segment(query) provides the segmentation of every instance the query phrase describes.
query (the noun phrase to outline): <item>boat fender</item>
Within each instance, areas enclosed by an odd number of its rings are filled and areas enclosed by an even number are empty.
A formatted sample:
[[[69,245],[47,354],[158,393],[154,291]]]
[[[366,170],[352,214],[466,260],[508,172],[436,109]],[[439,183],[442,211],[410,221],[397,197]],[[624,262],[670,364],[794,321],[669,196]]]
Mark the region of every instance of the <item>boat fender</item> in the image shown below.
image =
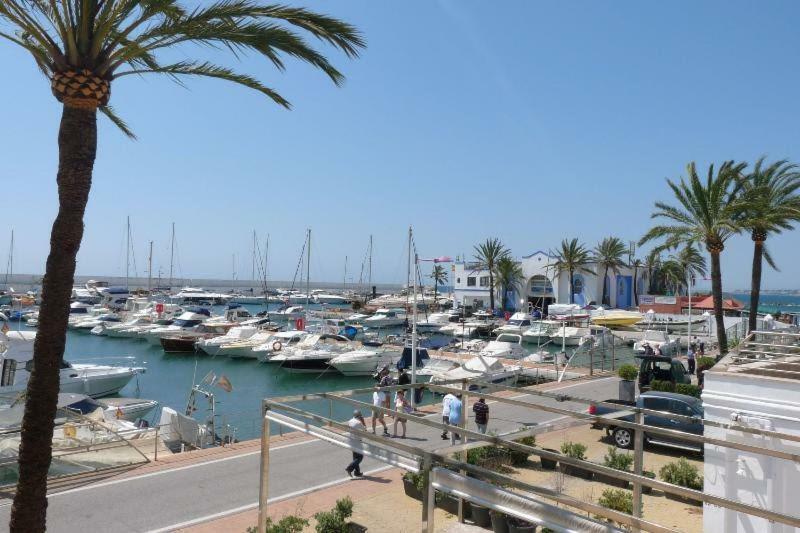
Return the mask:
[[[282,343],[279,341],[275,341],[272,346],[273,350],[273,351],[278,352],[282,350]]]

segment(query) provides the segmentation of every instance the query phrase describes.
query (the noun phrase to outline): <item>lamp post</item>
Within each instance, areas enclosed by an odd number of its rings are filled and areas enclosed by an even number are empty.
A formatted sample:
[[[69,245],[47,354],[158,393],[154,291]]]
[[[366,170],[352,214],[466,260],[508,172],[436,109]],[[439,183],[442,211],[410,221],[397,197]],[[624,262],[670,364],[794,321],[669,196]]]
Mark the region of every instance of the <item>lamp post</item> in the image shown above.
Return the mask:
[[[412,385],[411,405],[414,409],[416,405],[416,388],[413,386],[416,385],[417,359],[417,347],[418,343],[417,328],[418,307],[417,304],[417,270],[420,262],[447,263],[453,262],[450,257],[445,256],[429,259],[422,259],[415,252],[414,257],[413,290],[413,303],[412,326],[412,347],[411,351],[412,363],[411,383]]]

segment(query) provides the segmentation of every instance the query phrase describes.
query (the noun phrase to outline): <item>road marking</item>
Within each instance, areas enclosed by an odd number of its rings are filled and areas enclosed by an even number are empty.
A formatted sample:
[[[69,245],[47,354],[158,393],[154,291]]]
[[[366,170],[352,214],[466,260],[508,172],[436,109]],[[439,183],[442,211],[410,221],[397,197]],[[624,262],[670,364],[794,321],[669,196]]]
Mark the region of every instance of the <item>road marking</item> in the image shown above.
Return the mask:
[[[259,507],[257,502],[256,502],[190,520],[153,530],[149,530],[148,533],[164,533],[206,522]],[[337,485],[352,479],[348,477],[338,479],[334,480],[272,498],[268,499],[268,504],[275,503],[311,492]],[[394,468],[391,464],[368,471],[364,472],[365,475],[370,475]]]
[[[177,472],[238,459],[261,454],[260,450],[237,455],[194,464],[171,469],[166,469],[155,472],[88,485],[50,494],[46,497],[50,498],[104,487],[138,480]],[[287,444],[270,449],[271,452],[303,445],[320,441],[314,439],[293,443]],[[11,505],[10,503],[5,505]]]

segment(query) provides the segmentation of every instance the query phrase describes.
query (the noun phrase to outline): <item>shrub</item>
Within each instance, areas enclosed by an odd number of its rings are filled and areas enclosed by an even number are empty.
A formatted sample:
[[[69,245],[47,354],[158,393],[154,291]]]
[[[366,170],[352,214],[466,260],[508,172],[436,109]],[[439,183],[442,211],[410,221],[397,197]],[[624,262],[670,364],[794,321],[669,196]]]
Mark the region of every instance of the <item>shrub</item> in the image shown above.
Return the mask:
[[[561,445],[561,452],[569,457],[581,460],[585,460],[585,454],[587,447],[580,443],[575,443],[568,441]]]
[[[305,527],[309,526],[309,521],[294,515],[284,516],[278,523],[273,523],[272,518],[267,518],[266,525],[266,533],[301,533]],[[257,527],[250,527],[245,530],[249,533],[257,533],[258,529]]]
[[[716,360],[712,357],[701,357],[696,360],[697,370],[702,371],[707,370],[711,368],[716,364]]]
[[[616,447],[612,446],[608,448],[608,452],[604,457],[604,465],[610,468],[623,471],[629,471],[633,463],[634,459],[631,454],[618,452]]]
[[[316,528],[317,533],[348,533],[350,528],[347,519],[352,515],[353,503],[350,497],[349,496],[338,500],[332,510],[328,511],[319,512],[314,515],[315,520],[317,521]]]
[[[633,508],[632,492],[620,489],[605,489],[602,493],[598,501],[598,504],[606,508],[628,514],[632,514]]]
[[[677,384],[675,387],[675,392],[686,395],[693,396],[699,398],[701,394],[701,390],[698,386],[691,384]]]
[[[631,381],[636,380],[638,374],[638,370],[635,365],[629,364],[624,364],[618,368],[618,374],[621,379]]]
[[[665,465],[659,470],[659,475],[663,481],[684,487],[696,490],[702,490],[703,486],[703,480],[699,473],[698,468],[690,463],[684,458],[680,458],[677,462],[672,462]]]
[[[675,385],[672,381],[657,380],[653,380],[650,384],[650,388],[652,391],[671,392],[675,392]]]
[[[512,466],[522,466],[528,461],[529,454],[526,452],[515,450],[508,450],[509,461]],[[517,443],[532,447],[535,446],[536,441],[535,436],[527,436],[515,440]]]
[[[421,494],[424,490],[424,478],[422,474],[408,471],[403,474],[403,479],[407,480],[413,484]]]

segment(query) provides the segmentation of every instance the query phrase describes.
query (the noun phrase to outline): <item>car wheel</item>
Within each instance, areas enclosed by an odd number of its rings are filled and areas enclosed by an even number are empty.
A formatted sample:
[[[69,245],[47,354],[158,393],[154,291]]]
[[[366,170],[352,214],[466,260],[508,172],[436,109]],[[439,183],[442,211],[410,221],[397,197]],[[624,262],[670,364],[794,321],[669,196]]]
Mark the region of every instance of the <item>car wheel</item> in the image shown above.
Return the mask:
[[[624,428],[616,428],[613,433],[613,440],[617,447],[621,448],[628,449],[632,448],[634,439],[633,433],[630,429]]]

